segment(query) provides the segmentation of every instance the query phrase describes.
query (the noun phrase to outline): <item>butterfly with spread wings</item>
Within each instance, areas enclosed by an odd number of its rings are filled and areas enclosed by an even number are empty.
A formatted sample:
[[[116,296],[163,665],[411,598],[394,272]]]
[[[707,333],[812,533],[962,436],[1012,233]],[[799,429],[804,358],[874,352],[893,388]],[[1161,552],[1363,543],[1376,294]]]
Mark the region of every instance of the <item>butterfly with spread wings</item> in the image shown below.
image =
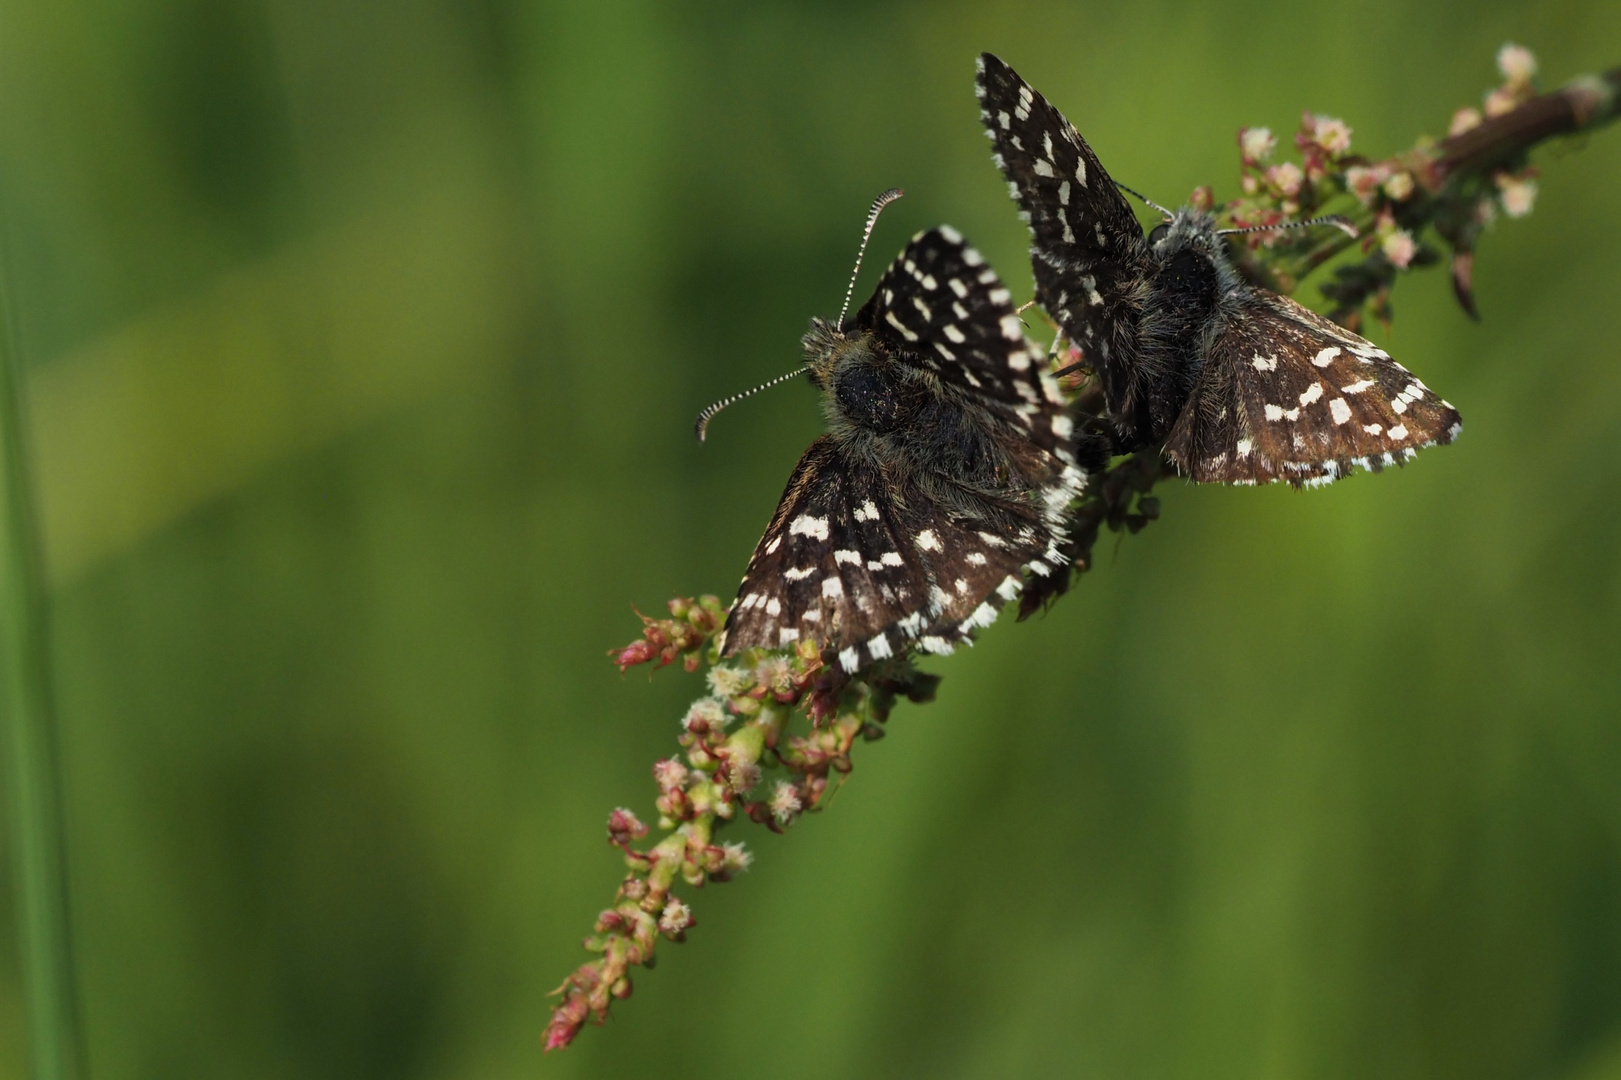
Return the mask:
[[[976,90],[987,135],[1033,237],[1032,258],[1038,300],[1083,354],[1099,381],[1121,453],[1163,443],[1164,458],[1195,481],[1251,484],[1284,480],[1301,487],[1331,482],[1358,466],[1374,471],[1412,458],[1421,447],[1452,441],[1462,428],[1457,411],[1374,344],[1278,294],[1247,284],[1236,274],[1211,214],[1184,206],[1145,237],[1132,211],[1084,139],[1064,116],[1002,61],[987,52],[978,60]]]
[[[803,340],[806,372],[822,394],[828,430],[805,451],[750,562],[724,630],[723,654],[816,639],[846,675],[908,650],[948,653],[1023,591],[1026,575],[1054,575],[1064,562],[1064,515],[1107,450],[1103,437],[1077,432],[1040,346],[1027,340],[1007,290],[977,251],[944,225],[913,237],[848,327],[815,319]]]

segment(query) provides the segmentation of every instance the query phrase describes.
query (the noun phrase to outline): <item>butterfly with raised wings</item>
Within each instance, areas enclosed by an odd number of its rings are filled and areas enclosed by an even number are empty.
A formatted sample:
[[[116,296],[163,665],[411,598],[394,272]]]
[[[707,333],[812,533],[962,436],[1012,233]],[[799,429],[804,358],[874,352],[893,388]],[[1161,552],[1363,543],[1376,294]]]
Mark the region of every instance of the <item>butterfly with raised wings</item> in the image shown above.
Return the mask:
[[[1457,411],[1376,345],[1281,295],[1244,282],[1234,269],[1212,215],[1189,206],[1176,211],[1145,238],[1136,217],[1092,150],[1069,121],[1004,62],[988,52],[978,60],[976,86],[986,132],[1033,238],[1031,253],[1038,300],[1084,357],[1100,383],[1120,453],[1163,443],[1163,455],[1178,471],[1196,481],[1250,484],[1283,480],[1302,487],[1331,482],[1358,466],[1374,471],[1412,458],[1421,447],[1452,441],[1462,428]]]
[[[1056,575],[1065,560],[1064,515],[1106,453],[1105,439],[1077,431],[1041,347],[1027,340],[1008,291],[980,254],[949,226],[917,234],[890,266],[848,327],[814,318],[804,340],[804,371],[820,390],[828,430],[805,451],[750,562],[724,629],[722,654],[815,640],[846,675],[908,650],[948,653],[1023,591],[1027,575]],[[884,204],[899,192],[886,192],[874,206],[867,230]]]

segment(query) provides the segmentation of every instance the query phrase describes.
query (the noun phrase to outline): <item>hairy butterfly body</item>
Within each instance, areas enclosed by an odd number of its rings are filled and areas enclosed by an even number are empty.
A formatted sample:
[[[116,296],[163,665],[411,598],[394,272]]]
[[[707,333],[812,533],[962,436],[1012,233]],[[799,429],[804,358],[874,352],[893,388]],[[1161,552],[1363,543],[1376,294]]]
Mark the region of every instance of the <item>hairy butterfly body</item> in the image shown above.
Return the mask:
[[[1099,437],[1077,434],[1040,347],[1027,340],[1008,293],[977,251],[949,226],[918,234],[888,269],[849,327],[814,319],[803,341],[806,371],[821,392],[828,432],[813,442],[797,465],[771,522],[753,554],[724,631],[723,653],[817,640],[846,674],[911,649],[948,653],[1024,590],[1026,575],[1053,576],[1064,562],[1064,515],[1106,450]]]
[[[1030,228],[1037,299],[1083,354],[1100,382],[1120,452],[1162,443],[1165,458],[1195,481],[1247,484],[1286,480],[1298,486],[1331,482],[1358,465],[1373,471],[1409,459],[1422,447],[1452,441],[1462,428],[1457,411],[1372,343],[1280,295],[1245,283],[1234,270],[1213,217],[1190,207],[1179,209],[1146,237],[1125,199],[1073,125],[1001,60],[988,53],[979,58],[976,88],[994,155]]]

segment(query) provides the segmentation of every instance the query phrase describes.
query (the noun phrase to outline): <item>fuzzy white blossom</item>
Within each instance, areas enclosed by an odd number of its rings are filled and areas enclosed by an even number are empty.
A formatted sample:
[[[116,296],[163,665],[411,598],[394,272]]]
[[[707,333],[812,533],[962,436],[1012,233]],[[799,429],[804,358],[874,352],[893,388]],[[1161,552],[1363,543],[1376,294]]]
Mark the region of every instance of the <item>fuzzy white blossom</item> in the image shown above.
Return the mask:
[[[704,698],[693,704],[683,720],[683,728],[690,730],[696,721],[701,721],[714,731],[722,731],[729,724],[731,717],[723,702],[716,698]]]
[[[799,793],[793,785],[783,781],[778,781],[769,802],[769,808],[780,824],[786,824],[803,810],[803,804]]]
[[[753,855],[741,842],[732,842],[721,845],[724,853],[724,869],[729,872],[740,872],[749,869],[753,859]]]
[[[1355,164],[1345,171],[1345,181],[1347,188],[1365,206],[1370,206],[1377,195],[1380,185],[1379,174],[1373,169]]]
[[[690,776],[690,770],[682,763],[673,759],[663,759],[655,763],[653,770],[655,780],[659,787],[664,790],[683,788]]]
[[[1417,252],[1417,245],[1411,233],[1407,230],[1397,229],[1385,236],[1380,246],[1385,256],[1396,268],[1404,270],[1408,268]]]
[[[727,763],[723,777],[733,791],[740,795],[746,795],[761,781],[762,769],[757,763],[745,761]]]
[[[1525,216],[1532,211],[1537,193],[1537,185],[1533,179],[1519,179],[1505,178],[1499,180],[1500,200],[1504,211],[1511,219]]]
[[[1303,174],[1300,168],[1290,161],[1270,168],[1267,174],[1268,180],[1286,196],[1293,196],[1299,193],[1303,179]]]
[[[726,698],[738,696],[753,686],[753,674],[745,670],[722,665],[712,667],[707,676],[708,683],[716,696]]]
[[[1411,174],[1404,171],[1395,173],[1385,180],[1383,187],[1387,195],[1395,201],[1404,201],[1411,195],[1414,189],[1414,182]]]
[[[1276,139],[1268,127],[1244,128],[1241,134],[1240,141],[1242,155],[1247,160],[1259,163],[1269,160],[1276,147]]]
[[[1352,129],[1341,119],[1319,115],[1313,118],[1313,136],[1318,145],[1335,155],[1343,154],[1349,151],[1351,144]]]
[[[659,919],[659,928],[670,935],[680,933],[694,924],[690,909],[684,902],[672,897],[665,905]]]
[[[1528,48],[1512,43],[1506,43],[1499,50],[1496,58],[1497,66],[1510,85],[1527,86],[1536,73],[1538,68],[1535,56]]]

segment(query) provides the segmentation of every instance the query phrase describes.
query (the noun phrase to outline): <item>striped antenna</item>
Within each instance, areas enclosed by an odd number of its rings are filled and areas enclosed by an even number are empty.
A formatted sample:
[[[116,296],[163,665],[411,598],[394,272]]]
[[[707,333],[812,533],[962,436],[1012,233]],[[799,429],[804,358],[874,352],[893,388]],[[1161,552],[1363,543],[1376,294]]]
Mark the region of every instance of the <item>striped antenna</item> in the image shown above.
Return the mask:
[[[1168,209],[1155,202],[1138,192],[1114,180],[1116,187],[1122,191],[1137,198],[1150,207],[1160,212],[1168,220],[1174,217],[1173,213]]]
[[[1348,219],[1339,215],[1327,215],[1302,221],[1238,228],[1234,228],[1218,230],[1218,235],[1238,235],[1261,232],[1325,225],[1336,227],[1353,239],[1358,238],[1360,234],[1354,224]]]
[[[695,424],[695,435],[700,443],[705,441],[707,425],[716,414],[733,403],[756,394],[764,390],[805,373],[807,369],[802,368],[779,376],[763,384],[745,392],[728,397],[709,406],[700,413]]]
[[[877,219],[884,208],[905,195],[901,188],[891,188],[882,193],[874,202],[867,218],[858,254],[838,321],[834,329],[842,331],[842,323],[848,308],[864,254]]]

